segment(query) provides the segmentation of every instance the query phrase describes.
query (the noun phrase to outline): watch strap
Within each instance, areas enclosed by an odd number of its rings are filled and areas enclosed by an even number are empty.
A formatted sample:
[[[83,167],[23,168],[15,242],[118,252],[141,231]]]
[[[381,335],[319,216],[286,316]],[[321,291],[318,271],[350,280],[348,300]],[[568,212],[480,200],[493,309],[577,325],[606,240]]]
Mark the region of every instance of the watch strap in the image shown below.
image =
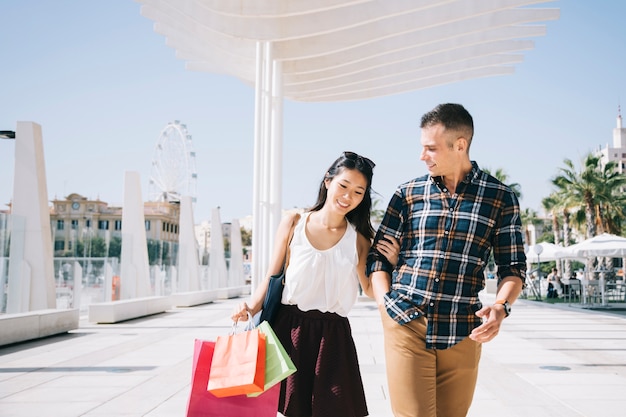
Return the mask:
[[[504,299],[499,299],[495,301],[494,304],[499,304],[503,306],[505,313],[505,317],[507,317],[510,315],[511,309],[508,300]]]

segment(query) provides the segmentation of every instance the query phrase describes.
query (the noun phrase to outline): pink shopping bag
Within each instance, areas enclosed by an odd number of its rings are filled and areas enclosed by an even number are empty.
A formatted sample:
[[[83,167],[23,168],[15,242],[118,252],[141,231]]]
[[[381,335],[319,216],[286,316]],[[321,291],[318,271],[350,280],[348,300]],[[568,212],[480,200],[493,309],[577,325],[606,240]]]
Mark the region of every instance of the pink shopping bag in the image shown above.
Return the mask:
[[[219,398],[207,391],[210,370],[215,346],[215,342],[195,339],[192,371],[192,380],[190,394],[187,409],[187,417],[277,417],[280,390],[280,384],[277,384],[257,397],[247,397],[246,394]]]

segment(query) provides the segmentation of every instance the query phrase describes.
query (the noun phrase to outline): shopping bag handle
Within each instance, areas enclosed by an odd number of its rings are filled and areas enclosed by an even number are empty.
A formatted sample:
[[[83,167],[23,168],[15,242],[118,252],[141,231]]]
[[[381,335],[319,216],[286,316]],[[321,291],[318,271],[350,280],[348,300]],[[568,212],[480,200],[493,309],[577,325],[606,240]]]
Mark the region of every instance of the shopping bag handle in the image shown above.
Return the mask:
[[[245,326],[243,328],[242,332],[253,330],[257,327],[254,323],[253,317],[249,311],[247,311],[248,319]],[[233,324],[230,333],[232,335],[236,334],[238,329],[239,317],[238,319],[233,321]]]

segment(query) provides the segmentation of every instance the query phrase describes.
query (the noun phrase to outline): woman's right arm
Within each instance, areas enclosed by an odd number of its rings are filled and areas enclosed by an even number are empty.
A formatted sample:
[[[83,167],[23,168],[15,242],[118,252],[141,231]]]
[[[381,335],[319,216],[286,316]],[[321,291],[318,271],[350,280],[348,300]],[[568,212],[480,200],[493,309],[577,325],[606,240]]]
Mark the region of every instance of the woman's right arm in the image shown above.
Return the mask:
[[[280,223],[275,237],[274,250],[271,258],[269,267],[266,275],[259,283],[257,287],[247,303],[245,302],[239,304],[235,309],[232,315],[232,321],[246,321],[248,318],[248,312],[253,316],[260,311],[269,285],[270,276],[280,273],[284,265],[288,246],[292,228],[298,220],[301,215],[297,214],[284,216]]]

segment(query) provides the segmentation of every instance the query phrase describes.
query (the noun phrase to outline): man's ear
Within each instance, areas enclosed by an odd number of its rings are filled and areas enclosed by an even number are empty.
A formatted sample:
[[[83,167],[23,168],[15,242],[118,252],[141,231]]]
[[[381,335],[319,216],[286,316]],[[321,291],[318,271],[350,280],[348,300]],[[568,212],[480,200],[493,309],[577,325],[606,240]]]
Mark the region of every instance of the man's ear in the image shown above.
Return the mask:
[[[466,138],[464,137],[459,137],[456,142],[455,147],[457,151],[461,151],[466,152],[468,148],[468,142]]]

